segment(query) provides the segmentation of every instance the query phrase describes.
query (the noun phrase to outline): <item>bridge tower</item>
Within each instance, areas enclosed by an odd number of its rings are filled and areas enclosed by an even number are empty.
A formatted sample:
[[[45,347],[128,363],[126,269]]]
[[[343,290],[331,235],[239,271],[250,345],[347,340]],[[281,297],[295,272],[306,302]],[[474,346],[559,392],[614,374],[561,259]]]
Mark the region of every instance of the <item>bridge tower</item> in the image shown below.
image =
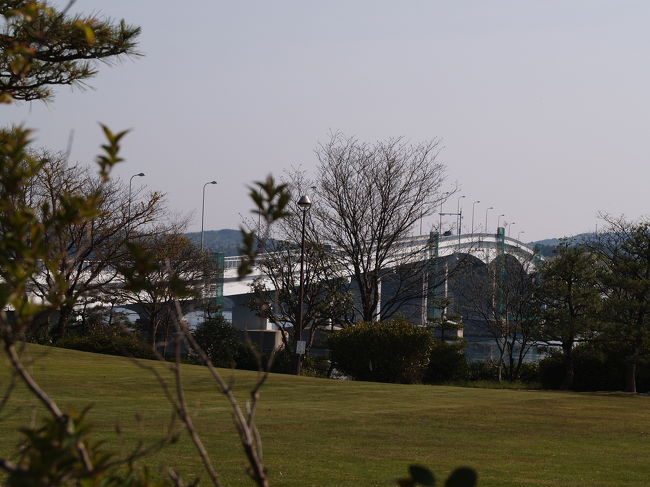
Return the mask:
[[[435,285],[436,279],[439,274],[439,264],[438,260],[439,254],[439,232],[430,232],[428,247],[429,259],[425,270],[426,274],[426,278],[423,285],[426,285],[425,302],[423,308],[422,325],[426,325],[429,319],[435,318],[438,311],[436,305],[436,292],[437,286]]]
[[[217,267],[217,272],[215,284],[215,303],[216,308],[220,314],[223,314],[224,294],[224,286],[225,258],[225,254],[221,252],[211,252],[212,256],[216,263]]]
[[[499,318],[501,318],[504,312],[505,307],[504,296],[504,283],[506,278],[505,245],[505,228],[502,227],[497,228],[496,263],[495,273],[496,301],[496,311]]]

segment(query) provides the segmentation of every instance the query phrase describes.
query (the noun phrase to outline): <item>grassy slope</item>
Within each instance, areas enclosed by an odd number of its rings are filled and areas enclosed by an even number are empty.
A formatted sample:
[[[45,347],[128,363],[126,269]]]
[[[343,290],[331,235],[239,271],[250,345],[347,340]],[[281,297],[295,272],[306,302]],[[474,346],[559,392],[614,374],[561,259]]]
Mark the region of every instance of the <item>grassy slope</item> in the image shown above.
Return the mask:
[[[416,462],[429,466],[439,475],[446,475],[454,466],[469,465],[479,470],[480,486],[646,486],[650,477],[650,429],[649,398],[609,394],[582,394],[512,390],[498,390],[347,382],[273,375],[265,388],[258,421],[264,440],[266,459],[274,486],[295,486],[390,485],[390,480],[404,473],[408,464]],[[95,405],[90,415],[98,435],[116,448],[125,448],[137,439],[153,440],[161,434],[169,418],[169,409],[152,375],[124,359],[52,348],[32,347],[35,375],[62,405]],[[245,485],[242,458],[225,403],[201,367],[186,366],[188,396],[205,440],[220,468],[227,485]],[[14,428],[34,416],[34,401],[21,390],[16,391],[0,422],[0,454],[6,455],[18,439]],[[188,477],[201,471],[190,443],[184,438],[149,461],[154,468],[163,463],[179,466]],[[242,397],[255,374],[229,370]],[[117,422],[124,433],[119,438],[113,430]],[[135,420],[136,412],[144,418],[139,425]]]

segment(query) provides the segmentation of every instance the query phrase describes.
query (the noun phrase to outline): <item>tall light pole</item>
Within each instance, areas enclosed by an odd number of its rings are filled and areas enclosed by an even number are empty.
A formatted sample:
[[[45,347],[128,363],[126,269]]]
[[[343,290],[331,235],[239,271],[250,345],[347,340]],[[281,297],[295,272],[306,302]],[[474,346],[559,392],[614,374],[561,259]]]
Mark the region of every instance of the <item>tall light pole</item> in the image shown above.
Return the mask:
[[[304,267],[305,245],[305,233],[307,212],[310,208],[312,203],[309,197],[304,195],[298,200],[297,204],[302,212],[301,248],[300,265],[299,301],[299,315],[298,328],[296,344],[296,375],[300,375],[301,370],[302,358],[305,352],[305,344],[302,340],[303,325],[304,311],[303,307],[304,303]]]
[[[488,233],[488,212],[489,210],[493,210],[494,208],[493,206],[486,208],[485,217],[485,232]]]
[[[480,203],[480,200],[477,200],[473,202],[472,207],[472,211],[471,230],[471,234],[473,237],[474,229],[474,215],[475,205],[478,203]]]
[[[510,222],[508,226],[508,237],[510,237],[511,231],[511,227],[517,223],[515,222]]]
[[[460,209],[460,200],[466,197],[467,196],[463,195],[458,197],[457,204],[457,210],[458,218],[457,216],[458,228],[458,235],[461,235],[462,215]]]
[[[517,241],[520,241],[521,235],[525,233],[525,231],[519,231],[517,235]]]
[[[502,214],[498,216],[497,225],[497,232],[500,225],[500,218],[505,216],[505,214]]]
[[[217,184],[217,182],[213,180],[213,181],[208,182],[203,185],[202,196],[202,203],[201,226],[201,230],[200,249],[203,250],[204,244],[204,219],[205,197],[205,189],[207,185]]]
[[[130,219],[131,215],[131,211],[132,189],[132,182],[133,178],[138,177],[143,177],[146,175],[145,174],[141,172],[142,173],[135,174],[130,177],[129,184],[128,208],[128,220],[127,222],[129,229],[131,225]]]
[[[439,226],[438,231],[439,235],[442,235],[442,222],[443,208],[443,204],[446,200],[446,197],[448,197],[450,193],[448,192],[444,192],[440,200],[439,221]]]

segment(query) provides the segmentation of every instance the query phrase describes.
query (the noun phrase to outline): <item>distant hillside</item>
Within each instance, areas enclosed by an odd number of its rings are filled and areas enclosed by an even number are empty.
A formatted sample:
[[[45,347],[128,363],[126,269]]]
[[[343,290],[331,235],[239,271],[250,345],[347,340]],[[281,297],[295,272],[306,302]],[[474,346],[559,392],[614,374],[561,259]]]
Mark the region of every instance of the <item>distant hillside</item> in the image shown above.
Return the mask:
[[[570,237],[556,238],[552,238],[529,242],[529,246],[530,245],[539,249],[539,253],[544,256],[548,257],[553,255],[553,251],[563,238],[571,238],[574,242],[579,243],[586,241],[592,238],[595,234],[591,232],[587,233],[583,233]]]
[[[204,231],[204,248],[217,252],[222,252],[227,256],[240,255],[241,237],[239,230],[227,229],[222,229],[220,230],[214,230]],[[200,245],[201,237],[201,232],[191,232],[185,234],[187,238],[197,245]]]
[[[242,242],[240,231],[231,229],[222,229],[220,230],[210,230],[204,231],[204,248],[216,252],[222,252],[227,256],[233,256],[240,255],[241,242]],[[201,240],[201,232],[190,232],[185,234],[188,239],[198,246]],[[266,248],[271,249],[273,246],[274,240],[268,240]]]

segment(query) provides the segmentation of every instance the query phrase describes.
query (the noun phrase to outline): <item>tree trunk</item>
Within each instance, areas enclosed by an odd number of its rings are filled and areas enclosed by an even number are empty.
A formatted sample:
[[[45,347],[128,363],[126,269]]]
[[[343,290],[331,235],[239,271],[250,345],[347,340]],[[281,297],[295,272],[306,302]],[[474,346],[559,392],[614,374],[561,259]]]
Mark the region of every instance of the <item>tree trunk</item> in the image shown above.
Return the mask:
[[[62,306],[58,311],[58,318],[53,331],[52,335],[53,341],[65,337],[67,330],[67,326],[71,316],[72,316],[73,308],[70,306]]]
[[[575,374],[573,357],[571,351],[564,350],[564,376],[560,386],[560,390],[570,390],[573,385],[574,377]]]
[[[636,393],[636,364],[633,360],[628,360],[625,364],[625,392]]]

